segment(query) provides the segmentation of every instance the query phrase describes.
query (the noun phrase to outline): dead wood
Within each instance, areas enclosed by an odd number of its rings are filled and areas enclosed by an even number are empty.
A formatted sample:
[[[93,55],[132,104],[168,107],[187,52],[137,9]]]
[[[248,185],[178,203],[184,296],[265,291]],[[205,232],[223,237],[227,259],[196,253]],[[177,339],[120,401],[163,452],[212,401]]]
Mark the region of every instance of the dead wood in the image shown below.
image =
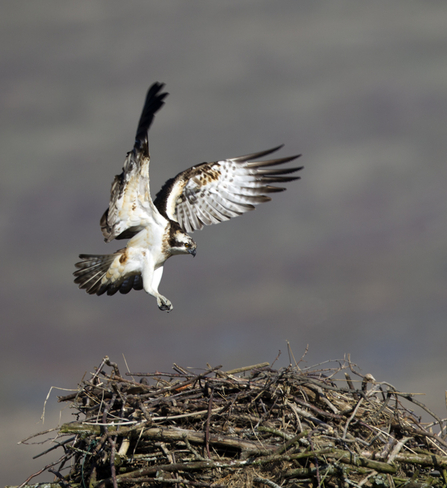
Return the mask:
[[[38,473],[46,471],[55,476],[51,483],[31,485],[32,475],[20,487],[100,488],[113,487],[300,487],[328,486],[402,487],[447,486],[447,444],[442,436],[445,431],[444,421],[415,399],[413,394],[402,392],[385,382],[378,382],[370,375],[360,375],[348,359],[334,362],[335,366],[300,369],[297,365],[275,370],[265,363],[224,372],[220,366],[196,373],[175,364],[172,373],[120,373],[118,365],[105,358],[90,378],[82,380],[76,393],[58,398],[60,402],[69,402],[76,419],[59,427],[50,447],[42,455],[60,448],[58,461],[49,464]],[[419,408],[431,416],[429,428],[412,409]]]

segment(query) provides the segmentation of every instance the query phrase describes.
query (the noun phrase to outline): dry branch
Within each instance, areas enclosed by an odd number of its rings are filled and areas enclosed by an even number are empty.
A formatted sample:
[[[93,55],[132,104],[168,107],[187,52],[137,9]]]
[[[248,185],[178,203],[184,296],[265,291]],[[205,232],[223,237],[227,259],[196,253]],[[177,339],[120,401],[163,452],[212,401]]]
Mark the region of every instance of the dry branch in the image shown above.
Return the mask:
[[[133,487],[287,487],[291,488],[317,486],[334,487],[345,486],[415,488],[447,485],[447,445],[441,434],[445,429],[444,422],[410,394],[397,391],[392,385],[376,382],[372,376],[358,374],[350,360],[335,361],[333,368],[327,363],[320,369],[299,369],[297,365],[275,370],[265,363],[223,372],[220,367],[210,367],[199,375],[175,364],[173,373],[128,373],[123,378],[116,364],[105,358],[90,379],[81,381],[77,393],[59,397],[59,402],[70,402],[77,420],[62,425],[45,454],[57,449],[63,450],[60,459],[43,468],[56,476],[50,484],[31,485],[32,475],[22,487],[80,488]],[[432,417],[429,430],[411,410],[413,406],[421,408]],[[139,383],[132,378],[142,377]]]

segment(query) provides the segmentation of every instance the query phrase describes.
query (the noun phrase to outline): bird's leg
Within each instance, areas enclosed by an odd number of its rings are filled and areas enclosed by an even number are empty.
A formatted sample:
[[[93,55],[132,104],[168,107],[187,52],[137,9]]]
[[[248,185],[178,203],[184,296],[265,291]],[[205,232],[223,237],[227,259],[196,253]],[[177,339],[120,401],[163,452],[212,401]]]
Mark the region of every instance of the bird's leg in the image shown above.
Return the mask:
[[[153,290],[155,290],[157,294],[157,301],[159,309],[169,311],[173,309],[172,303],[165,297],[158,293],[158,287],[162,277],[163,271],[163,265],[154,270],[153,274],[152,285]]]
[[[163,271],[163,266],[159,266],[156,270],[152,264],[147,262],[144,267],[143,274],[143,286],[146,292],[150,294],[156,298],[159,309],[163,311],[169,311],[173,309],[171,302],[165,297],[161,295],[158,291],[158,287],[162,277]]]

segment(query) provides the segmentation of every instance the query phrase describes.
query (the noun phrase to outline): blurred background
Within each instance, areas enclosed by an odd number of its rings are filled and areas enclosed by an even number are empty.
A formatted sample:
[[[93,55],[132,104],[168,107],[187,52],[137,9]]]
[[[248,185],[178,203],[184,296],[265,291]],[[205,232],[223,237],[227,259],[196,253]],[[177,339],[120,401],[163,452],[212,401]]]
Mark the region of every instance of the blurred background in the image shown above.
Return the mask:
[[[418,399],[445,418],[447,318],[447,2],[382,2],[287,0],[279,2],[256,0],[218,2],[82,0],[73,1],[1,2],[0,57],[1,254],[2,294],[0,437],[2,484],[19,484],[39,468],[56,459],[54,452],[33,461],[31,457],[49,447],[17,445],[24,437],[57,425],[61,407],[55,396],[67,393],[53,390],[47,402],[45,425],[39,419],[50,387],[72,388],[107,355],[126,371],[124,356],[131,371],[170,371],[173,361],[185,367],[223,364],[224,370],[278,358],[275,368],[288,365],[287,339],[297,359],[309,348],[302,367],[350,354],[361,370],[404,391],[426,393]],[[302,180],[288,185],[288,191],[240,218],[196,232],[197,258],[175,257],[167,262],[159,290],[174,303],[170,314],[159,312],[155,299],[140,291],[124,296],[90,296],[73,284],[72,272],[79,253],[110,253],[123,246],[121,241],[104,244],[98,221],[108,204],[110,186],[132,144],[146,89],[155,81],[165,82],[169,97],[150,131],[152,195],[168,178],[197,163],[236,156],[285,144],[278,156],[302,153]]]

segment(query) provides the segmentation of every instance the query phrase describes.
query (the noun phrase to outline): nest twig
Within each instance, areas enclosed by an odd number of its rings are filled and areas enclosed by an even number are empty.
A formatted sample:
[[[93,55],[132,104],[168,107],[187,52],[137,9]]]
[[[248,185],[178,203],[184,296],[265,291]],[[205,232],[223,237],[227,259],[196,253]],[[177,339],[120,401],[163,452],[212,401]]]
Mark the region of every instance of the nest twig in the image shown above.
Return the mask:
[[[225,372],[218,366],[197,374],[174,364],[174,373],[120,373],[118,366],[106,357],[88,380],[83,380],[76,393],[59,398],[59,402],[70,402],[78,420],[61,425],[48,452],[58,449],[63,453],[59,459],[44,468],[56,478],[45,487],[77,488],[134,487],[242,487],[379,486],[416,488],[426,486],[447,486],[447,447],[444,422],[410,394],[400,392],[387,383],[377,383],[371,375],[361,375],[347,359],[323,366],[304,369],[294,365],[274,371],[267,363]],[[434,419],[428,427],[410,408],[420,407]],[[351,374],[357,379],[359,387],[355,387]],[[28,484],[31,477],[21,487],[39,486]]]

